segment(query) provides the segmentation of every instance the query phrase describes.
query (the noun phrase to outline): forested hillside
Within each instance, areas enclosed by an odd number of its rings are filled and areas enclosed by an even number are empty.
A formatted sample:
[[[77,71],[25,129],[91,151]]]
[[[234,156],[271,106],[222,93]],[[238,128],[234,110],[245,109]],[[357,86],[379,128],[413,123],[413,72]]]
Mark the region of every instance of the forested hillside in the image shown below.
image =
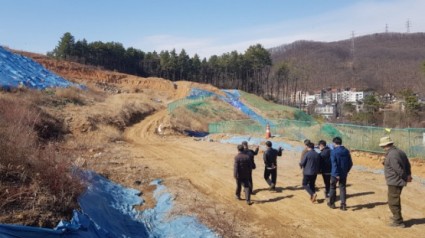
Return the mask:
[[[304,79],[303,86],[308,90],[324,87],[335,87],[339,88],[352,87],[363,89],[371,88],[379,92],[391,92],[398,93],[401,89],[408,88],[420,93],[425,90],[425,77],[423,71],[423,66],[425,58],[425,33],[406,34],[396,33],[385,33],[364,36],[342,41],[327,43],[303,41],[296,42],[271,49],[272,58],[274,63],[283,62],[290,62],[294,65],[304,68],[307,75]]]
[[[76,41],[70,33],[65,33],[54,50],[49,55],[58,58],[101,67],[107,69],[146,77],[149,76],[160,77],[174,81],[185,80],[212,84],[221,88],[239,89],[287,104],[292,104],[294,99],[289,96],[295,91],[308,91],[331,87],[336,88],[342,88],[355,87],[362,90],[371,89],[375,91],[397,93],[404,89],[409,88],[420,94],[425,88],[425,76],[423,70],[425,58],[425,33],[406,34],[396,33],[373,34],[342,41],[328,43],[305,41],[300,41],[270,49],[266,49],[260,44],[250,46],[245,52],[241,53],[234,51],[201,59],[198,55],[189,56],[183,48],[178,54],[175,49],[158,52],[145,52],[131,47],[126,49],[121,43],[113,42],[88,42],[84,39]]]

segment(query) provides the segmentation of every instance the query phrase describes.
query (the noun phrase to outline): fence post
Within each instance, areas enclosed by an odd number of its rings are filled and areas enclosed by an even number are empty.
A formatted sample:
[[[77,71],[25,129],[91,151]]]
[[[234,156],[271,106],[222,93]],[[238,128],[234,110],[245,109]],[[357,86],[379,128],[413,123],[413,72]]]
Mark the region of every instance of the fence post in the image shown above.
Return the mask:
[[[408,130],[408,139],[409,153],[408,151],[410,157],[411,156],[412,156],[411,140],[411,135],[409,127],[407,130]]]

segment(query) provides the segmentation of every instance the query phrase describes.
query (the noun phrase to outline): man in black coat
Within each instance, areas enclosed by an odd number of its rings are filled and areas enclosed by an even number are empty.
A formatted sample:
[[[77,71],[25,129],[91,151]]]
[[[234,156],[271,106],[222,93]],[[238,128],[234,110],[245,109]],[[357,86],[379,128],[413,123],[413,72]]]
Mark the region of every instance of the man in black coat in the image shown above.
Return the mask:
[[[315,191],[315,180],[316,182],[317,175],[320,170],[320,157],[318,153],[314,151],[314,144],[310,142],[310,143],[306,145],[307,149],[307,152],[304,157],[300,163],[300,166],[303,170],[303,179],[302,184],[306,191],[309,193],[311,202],[315,202],[317,197],[317,195]]]
[[[244,152],[245,150],[243,145],[238,145],[237,148],[239,153],[235,156],[234,161],[234,177],[236,180],[237,186],[235,196],[236,194],[236,198],[240,200],[241,190],[241,186],[243,185],[244,186],[245,198],[248,205],[252,204],[250,197],[250,184],[251,176],[253,165],[249,155]]]
[[[278,150],[272,148],[272,142],[268,141],[266,143],[267,149],[264,153],[263,158],[265,165],[264,178],[268,184],[270,189],[271,190],[275,190],[277,175],[277,156],[281,156],[282,154],[282,150],[283,150],[280,146]],[[270,181],[270,177],[271,175],[271,179]]]
[[[325,197],[327,202],[329,202],[330,183],[331,173],[331,162],[330,158],[331,152],[330,148],[327,146],[326,141],[322,140],[320,140],[318,144],[320,151],[319,156],[320,154],[321,162],[321,171],[323,179],[325,186]]]
[[[255,150],[253,150],[249,149],[247,141],[243,141],[242,143],[243,147],[244,145],[245,153],[249,155],[253,165],[253,169],[256,169],[256,165],[254,159],[254,158],[258,153],[259,149],[258,145]],[[255,195],[255,193],[253,191],[253,186],[252,175],[251,173],[250,186],[250,191],[251,195]]]

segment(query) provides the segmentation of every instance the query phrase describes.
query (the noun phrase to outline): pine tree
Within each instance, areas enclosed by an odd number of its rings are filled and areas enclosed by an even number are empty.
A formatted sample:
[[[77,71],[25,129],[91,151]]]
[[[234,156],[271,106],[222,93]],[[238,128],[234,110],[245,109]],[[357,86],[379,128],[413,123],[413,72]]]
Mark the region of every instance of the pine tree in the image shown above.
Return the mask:
[[[71,33],[67,32],[61,37],[61,38],[56,47],[53,51],[53,56],[59,59],[67,59],[71,57],[73,55],[75,46],[75,40]]]

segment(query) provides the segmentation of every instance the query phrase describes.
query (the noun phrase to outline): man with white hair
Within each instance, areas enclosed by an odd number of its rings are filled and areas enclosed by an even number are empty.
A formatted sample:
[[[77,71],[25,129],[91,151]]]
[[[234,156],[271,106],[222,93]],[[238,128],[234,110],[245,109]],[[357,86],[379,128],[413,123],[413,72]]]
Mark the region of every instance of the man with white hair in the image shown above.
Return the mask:
[[[395,227],[405,227],[401,213],[401,194],[403,187],[407,185],[407,183],[412,181],[411,170],[411,166],[409,161],[405,153],[401,150],[395,147],[391,137],[381,137],[379,146],[383,148],[386,152],[384,164],[384,173],[387,185],[388,185],[388,204],[393,216],[391,220],[390,226]]]

